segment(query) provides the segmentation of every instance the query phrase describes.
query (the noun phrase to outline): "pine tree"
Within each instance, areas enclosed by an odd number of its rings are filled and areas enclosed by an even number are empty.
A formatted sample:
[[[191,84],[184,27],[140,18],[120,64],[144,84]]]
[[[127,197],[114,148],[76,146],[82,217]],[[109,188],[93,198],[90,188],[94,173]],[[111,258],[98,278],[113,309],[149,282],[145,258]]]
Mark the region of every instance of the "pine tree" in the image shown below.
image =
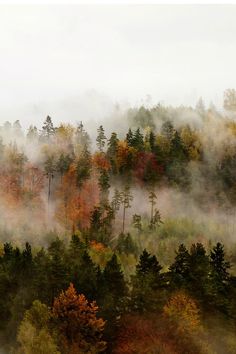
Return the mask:
[[[140,233],[142,230],[142,219],[140,215],[135,214],[133,215],[133,219],[132,221],[133,225],[137,230],[139,234],[140,234]]]
[[[151,129],[149,136],[149,142],[151,151],[154,152],[155,148],[155,142],[156,138],[155,135]]]
[[[81,188],[84,182],[90,178],[91,171],[92,167],[91,155],[86,145],[85,145],[81,155],[77,163],[76,168],[76,175],[77,185],[80,189]]]
[[[100,175],[98,181],[99,186],[100,190],[100,201],[101,205],[106,205],[108,204],[109,190],[110,187],[109,180],[110,179],[107,170],[103,169],[100,171]]]
[[[131,129],[129,127],[128,133],[126,135],[126,141],[128,145],[129,146],[131,146],[129,147],[133,146],[133,133]]]
[[[47,116],[42,128],[42,137],[45,138],[49,141],[51,137],[55,134],[55,128],[54,128],[52,120],[50,116]]]
[[[190,251],[190,264],[189,283],[187,287],[190,293],[201,303],[207,307],[207,303],[209,290],[209,258],[204,247],[201,243],[197,243],[192,245]]]
[[[224,247],[219,241],[211,252],[210,255],[210,267],[211,265],[210,271],[211,293],[211,297],[212,301],[211,305],[217,308],[226,314],[229,310],[229,298],[230,274],[229,276],[230,263],[225,260]]]
[[[161,273],[162,267],[157,260],[156,256],[149,253],[145,249],[141,255],[140,254],[139,262],[136,266],[136,272],[132,279],[131,306],[140,312],[156,310],[160,310],[161,306],[163,305],[165,290],[166,282],[163,274]]]
[[[55,165],[54,156],[49,156],[46,160],[44,164],[44,168],[46,176],[48,179],[48,206],[50,202],[51,192],[51,188],[53,177],[54,179]]]
[[[64,174],[68,171],[71,164],[73,160],[70,156],[69,154],[64,155],[64,153],[62,153],[59,158],[56,164],[56,170],[60,173],[61,181],[62,184],[62,178]]]
[[[143,136],[140,131],[140,128],[138,128],[135,132],[134,136],[133,137],[132,146],[138,150],[139,151],[143,151],[144,149],[144,141]]]
[[[98,129],[97,131],[98,133],[96,140],[98,149],[100,152],[103,152],[104,146],[105,148],[106,137],[104,133],[104,130],[102,124]]]
[[[172,123],[168,120],[167,121],[163,123],[161,130],[162,135],[170,141],[173,137],[174,133],[174,128]]]
[[[190,255],[188,251],[185,246],[181,244],[178,249],[175,259],[174,263],[170,266],[170,279],[171,287],[176,288],[184,287],[188,284],[190,276]]]
[[[131,205],[130,203],[133,199],[133,197],[130,191],[130,190],[129,186],[126,186],[124,190],[121,194],[121,203],[123,206],[123,216],[122,229],[122,233],[124,233],[125,227],[125,223],[126,209],[131,207]]]
[[[118,144],[119,140],[116,133],[114,131],[111,135],[110,139],[108,140],[108,144],[107,155],[109,158],[111,164],[112,170],[113,173],[117,173],[116,154],[117,156]]]

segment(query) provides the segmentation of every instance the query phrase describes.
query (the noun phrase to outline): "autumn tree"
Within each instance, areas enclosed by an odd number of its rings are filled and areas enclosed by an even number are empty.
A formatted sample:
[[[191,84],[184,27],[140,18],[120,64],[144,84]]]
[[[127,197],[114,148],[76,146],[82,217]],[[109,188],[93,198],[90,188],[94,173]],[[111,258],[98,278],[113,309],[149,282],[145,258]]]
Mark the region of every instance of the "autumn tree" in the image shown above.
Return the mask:
[[[163,310],[164,315],[169,321],[172,330],[177,332],[181,340],[181,336],[188,336],[199,332],[201,328],[200,311],[195,301],[184,292],[178,292],[172,296],[164,307]]]
[[[55,354],[60,354],[55,340],[51,334],[49,330],[49,326],[50,314],[49,310],[46,305],[42,304],[40,301],[36,300],[33,303],[31,308],[25,312],[24,318],[20,324],[18,331],[17,340],[20,346],[16,353],[23,354],[40,354],[44,353]]]
[[[105,352],[106,344],[102,339],[105,322],[102,318],[97,318],[98,307],[95,302],[89,303],[85,296],[77,293],[72,283],[69,288],[61,293],[54,301],[52,312],[52,315],[57,329],[59,333],[59,338],[60,344],[64,351],[68,353],[94,353]]]

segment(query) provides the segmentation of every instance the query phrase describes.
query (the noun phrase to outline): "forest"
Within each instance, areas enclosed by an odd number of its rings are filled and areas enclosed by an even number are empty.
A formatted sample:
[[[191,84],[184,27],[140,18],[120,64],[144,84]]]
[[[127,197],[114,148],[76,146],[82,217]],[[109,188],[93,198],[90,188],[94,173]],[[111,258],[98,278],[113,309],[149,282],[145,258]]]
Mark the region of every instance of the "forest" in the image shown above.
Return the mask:
[[[6,121],[0,128],[0,354],[79,354],[84,353],[145,354],[235,354],[236,346],[236,90],[228,89],[224,93],[222,110],[211,104],[207,109],[201,97],[195,107],[157,105],[125,108],[115,105],[113,114],[88,131],[83,120],[78,119],[78,124],[62,123],[55,127],[52,116],[48,115],[40,127],[32,125],[25,132],[18,119],[13,123]]]

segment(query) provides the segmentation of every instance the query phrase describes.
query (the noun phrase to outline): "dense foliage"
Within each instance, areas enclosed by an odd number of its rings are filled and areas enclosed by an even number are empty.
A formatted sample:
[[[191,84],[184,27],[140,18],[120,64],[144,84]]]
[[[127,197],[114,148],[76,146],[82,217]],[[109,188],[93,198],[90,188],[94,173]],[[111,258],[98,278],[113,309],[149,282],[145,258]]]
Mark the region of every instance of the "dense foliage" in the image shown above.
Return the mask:
[[[152,108],[135,108],[119,115],[120,122],[126,122],[127,130],[107,133],[104,125],[98,126],[96,138],[92,140],[81,122],[76,126],[63,123],[56,128],[48,115],[40,131],[32,125],[25,136],[18,120],[12,124],[6,122],[0,129],[0,197],[1,203],[0,234],[1,238],[0,267],[0,345],[8,353],[51,353],[55,354],[84,353],[184,353],[234,353],[236,342],[236,278],[235,273],[236,257],[235,238],[236,170],[236,127],[234,116],[236,93],[230,90],[225,93],[225,113],[219,113],[213,105],[207,110],[200,99],[195,109],[188,107],[165,107],[159,104]]]

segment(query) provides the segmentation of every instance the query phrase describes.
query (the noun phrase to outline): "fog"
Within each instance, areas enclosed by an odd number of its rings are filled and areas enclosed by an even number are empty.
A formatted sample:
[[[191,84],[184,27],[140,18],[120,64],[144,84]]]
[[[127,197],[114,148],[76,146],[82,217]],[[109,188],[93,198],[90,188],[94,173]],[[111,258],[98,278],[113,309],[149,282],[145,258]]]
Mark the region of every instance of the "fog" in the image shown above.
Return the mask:
[[[90,6],[80,5],[39,5],[11,6],[1,5],[0,18],[1,91],[0,104],[0,121],[20,119],[24,128],[31,123],[40,125],[46,114],[51,114],[57,124],[61,121],[94,120],[107,113],[113,105],[120,104],[140,105],[148,94],[150,103],[162,102],[175,105],[194,105],[201,94],[208,105],[212,101],[219,107],[222,102],[222,93],[225,88],[235,86],[235,67],[236,51],[235,47],[236,29],[235,20],[236,10],[235,6],[187,6],[139,5],[135,6],[115,5]]]

